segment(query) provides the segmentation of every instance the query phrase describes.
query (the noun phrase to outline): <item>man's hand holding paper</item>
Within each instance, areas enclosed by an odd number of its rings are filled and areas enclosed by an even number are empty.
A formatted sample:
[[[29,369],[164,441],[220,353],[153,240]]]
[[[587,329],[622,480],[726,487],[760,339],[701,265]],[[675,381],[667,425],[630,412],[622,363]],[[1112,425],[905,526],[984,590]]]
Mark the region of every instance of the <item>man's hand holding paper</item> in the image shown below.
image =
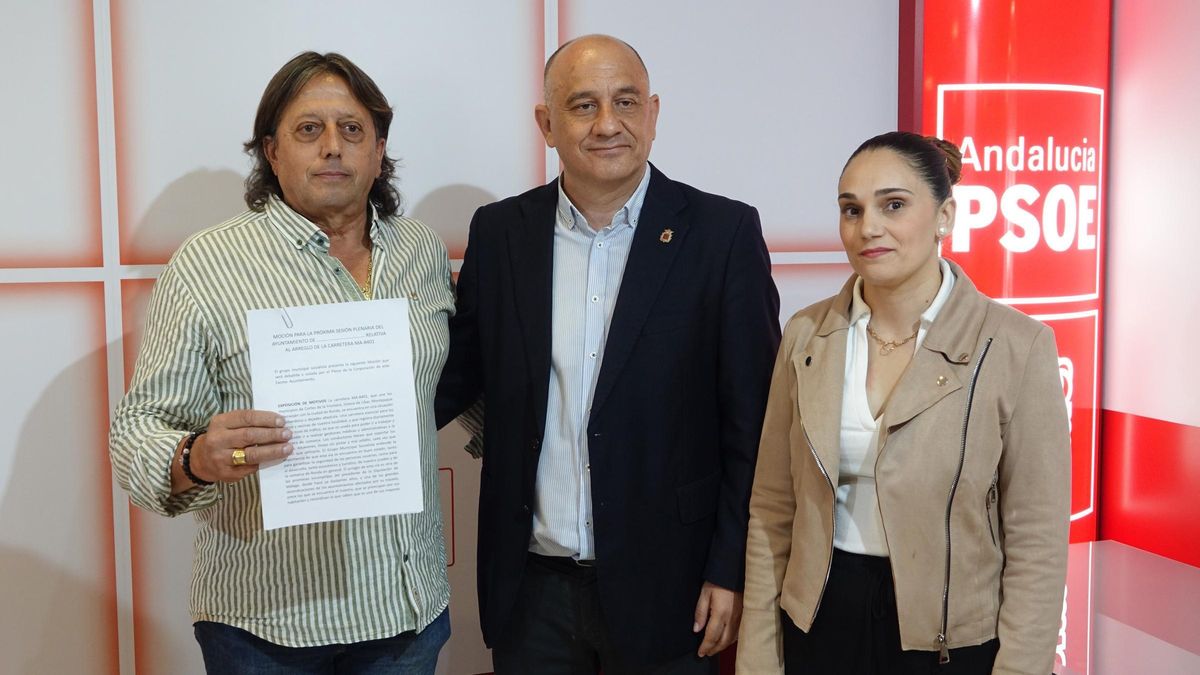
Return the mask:
[[[294,447],[288,442],[292,436],[291,430],[286,427],[284,418],[275,412],[242,409],[214,415],[206,432],[197,438],[191,450],[191,470],[199,477],[212,482],[235,482],[258,470],[260,464],[284,459],[292,453]],[[239,450],[243,452],[244,456],[234,454]]]

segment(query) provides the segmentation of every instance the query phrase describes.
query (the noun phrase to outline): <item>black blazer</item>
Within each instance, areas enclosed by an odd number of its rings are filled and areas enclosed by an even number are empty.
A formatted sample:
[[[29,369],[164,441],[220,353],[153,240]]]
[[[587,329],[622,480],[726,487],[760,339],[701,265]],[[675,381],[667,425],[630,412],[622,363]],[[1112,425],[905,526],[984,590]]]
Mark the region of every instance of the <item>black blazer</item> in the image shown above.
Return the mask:
[[[653,168],[612,317],[588,426],[597,575],[603,612],[614,641],[634,662],[655,663],[696,650],[701,638],[690,630],[702,581],[740,591],[743,584],[748,503],[771,370],[780,339],[779,302],[757,211],[748,205],[703,192],[671,180]],[[551,355],[553,233],[558,195],[557,181],[479,209],[473,218],[457,291],[457,314],[450,320],[451,346],[436,398],[438,425],[442,427],[483,396],[485,414],[478,528],[478,585],[482,630],[489,646],[501,642],[516,600],[530,543],[535,480],[545,426]]]

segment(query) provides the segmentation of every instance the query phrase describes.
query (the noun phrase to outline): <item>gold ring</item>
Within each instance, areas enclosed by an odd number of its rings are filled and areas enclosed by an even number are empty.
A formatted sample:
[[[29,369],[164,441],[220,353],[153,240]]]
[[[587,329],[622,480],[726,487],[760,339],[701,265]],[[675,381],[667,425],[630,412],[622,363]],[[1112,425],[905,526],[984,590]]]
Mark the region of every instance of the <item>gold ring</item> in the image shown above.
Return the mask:
[[[241,466],[246,464],[246,453],[244,449],[233,449],[232,456],[232,464],[235,466]]]

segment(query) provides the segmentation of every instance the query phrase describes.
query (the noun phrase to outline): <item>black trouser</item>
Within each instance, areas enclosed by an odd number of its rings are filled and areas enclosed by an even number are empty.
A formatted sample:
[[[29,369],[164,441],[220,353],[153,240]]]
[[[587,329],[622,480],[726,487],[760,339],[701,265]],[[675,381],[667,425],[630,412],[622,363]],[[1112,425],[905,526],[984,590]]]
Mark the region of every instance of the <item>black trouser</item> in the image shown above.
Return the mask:
[[[785,666],[786,675],[989,675],[999,646],[999,641],[994,639],[981,645],[950,649],[950,663],[939,665],[937,651],[901,651],[894,587],[888,558],[855,554],[835,550],[829,577],[814,623],[807,634],[797,628],[785,612],[782,618]]]
[[[716,675],[717,663],[715,658],[700,659],[693,652],[667,663],[653,666],[632,666],[620,646],[612,641],[601,612],[595,568],[581,565],[568,558],[551,558],[530,553],[512,620],[500,642],[493,651],[495,675],[593,675],[603,670],[604,675]]]

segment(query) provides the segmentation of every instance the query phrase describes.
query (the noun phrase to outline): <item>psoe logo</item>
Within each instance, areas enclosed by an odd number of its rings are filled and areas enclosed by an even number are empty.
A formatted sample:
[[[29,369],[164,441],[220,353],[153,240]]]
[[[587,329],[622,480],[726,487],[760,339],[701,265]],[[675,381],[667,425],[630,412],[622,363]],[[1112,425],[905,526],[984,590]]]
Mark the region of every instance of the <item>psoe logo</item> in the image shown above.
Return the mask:
[[[1086,137],[1074,146],[1057,145],[1052,135],[1037,143],[1028,143],[1025,136],[1018,136],[1015,142],[1007,145],[982,145],[971,135],[963,137],[960,145],[963,166],[979,184],[960,184],[953,189],[958,208],[950,249],[956,253],[970,252],[973,231],[993,227],[999,214],[1007,225],[997,241],[1008,252],[1022,254],[1032,251],[1042,244],[1054,252],[1094,250],[1097,244],[1095,232],[1098,195],[1097,152]],[[1042,191],[1031,176],[1045,172],[1076,174],[1075,180],[1051,184]],[[1029,182],[1008,183],[1008,176],[1020,176]],[[985,179],[988,172],[998,172],[1002,175],[993,181]],[[999,193],[993,185],[997,183],[1004,185]]]
[[[1098,299],[1104,180],[1103,89],[1065,84],[996,84],[947,84],[938,86],[937,113],[938,135],[958,144],[962,153],[962,177],[954,192],[957,205],[955,226],[947,242],[949,256],[959,261],[988,296],[1015,303],[1041,303]]]

